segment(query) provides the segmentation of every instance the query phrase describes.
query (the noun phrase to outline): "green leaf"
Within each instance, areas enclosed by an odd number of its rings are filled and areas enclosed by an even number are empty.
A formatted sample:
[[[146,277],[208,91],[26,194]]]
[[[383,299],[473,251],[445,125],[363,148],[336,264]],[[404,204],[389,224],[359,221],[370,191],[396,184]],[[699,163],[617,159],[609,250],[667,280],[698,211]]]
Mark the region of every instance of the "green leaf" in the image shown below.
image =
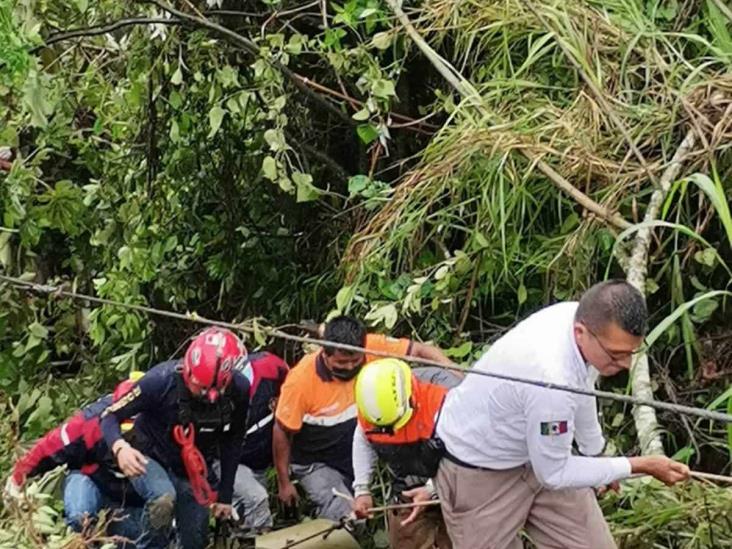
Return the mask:
[[[348,306],[352,300],[355,294],[355,286],[343,286],[337,293],[335,299],[336,304],[336,308],[341,312],[345,312],[348,310]]]
[[[370,116],[370,111],[366,108],[365,108],[358,111],[352,115],[353,120],[362,121],[368,120]]]
[[[46,338],[48,334],[48,329],[36,321],[31,324],[28,328],[28,330],[31,334],[37,338],[42,340]]]
[[[519,287],[517,292],[517,296],[519,305],[521,305],[526,302],[527,298],[527,290],[524,284],[522,283]]]
[[[296,188],[293,185],[291,180],[286,176],[282,176],[277,179],[278,186],[285,192],[290,193]]]
[[[207,137],[212,138],[218,131],[222,123],[224,117],[227,112],[219,106],[215,105],[209,112],[210,131]]]
[[[475,231],[474,236],[476,248],[474,249],[483,249],[489,247],[489,242],[481,231]]]
[[[729,205],[723,188],[717,177],[714,182],[706,174],[697,173],[686,179],[692,182],[698,186],[708,197],[715,209],[726,232],[728,242],[728,246],[732,245],[732,216],[730,213]]]
[[[274,152],[278,152],[286,150],[288,148],[285,139],[284,135],[281,129],[274,129],[270,128],[264,132],[264,138],[270,148]]]
[[[237,98],[235,97],[230,97],[226,102],[226,107],[229,112],[233,114],[239,114],[240,112],[240,105]]]
[[[394,83],[392,81],[384,79],[379,79],[372,82],[371,90],[374,96],[382,98],[386,98],[396,95]]]
[[[88,7],[88,0],[74,0],[74,2],[81,13],[85,13],[87,11]]]
[[[646,342],[649,347],[654,344],[656,340],[686,312],[695,306],[699,302],[717,297],[723,295],[728,296],[732,296],[732,292],[721,290],[714,290],[698,296],[691,300],[682,304],[678,307],[669,315],[660,322],[646,337]]]
[[[181,95],[175,90],[171,90],[168,101],[173,109],[177,110],[182,106],[183,100]]]
[[[238,84],[238,72],[231,65],[226,65],[217,71],[216,76],[219,82],[226,88],[232,87]]]
[[[378,9],[372,7],[368,7],[368,8],[363,9],[359,15],[359,19],[364,19],[370,16],[377,14],[379,11]]]
[[[130,265],[132,260],[132,253],[131,249],[127,246],[123,246],[118,249],[117,255],[120,262],[120,267],[124,269]]]
[[[703,249],[705,250],[697,251],[694,255],[694,259],[698,262],[702,264],[707,266],[712,267],[716,261],[717,253],[714,249],[710,248]]]
[[[372,39],[372,43],[376,48],[380,50],[384,50],[388,49],[391,45],[392,41],[392,33],[388,32],[379,32],[374,35]]]
[[[370,178],[361,174],[350,177],[348,183],[348,189],[350,196],[353,196],[360,193],[368,187],[371,182]]]
[[[386,328],[389,329],[393,328],[398,318],[398,313],[395,305],[390,303],[385,305],[380,306],[373,309],[366,314],[365,319],[372,322],[373,326],[379,323],[383,323]]]
[[[183,80],[183,74],[180,65],[179,65],[176,70],[173,74],[170,80],[172,84],[177,86],[181,84]]]
[[[358,126],[356,130],[359,137],[363,143],[367,145],[371,143],[378,138],[379,134],[377,128],[370,124],[363,124]]]
[[[714,42],[725,54],[732,55],[732,38],[727,27],[728,19],[719,9],[712,0],[707,0],[706,4],[708,11],[708,16],[702,19],[709,26],[709,30],[714,40]]]
[[[445,350],[445,354],[449,357],[459,360],[464,358],[469,355],[472,350],[473,345],[472,341],[468,340],[456,347],[449,348]]]
[[[298,202],[305,202],[318,199],[320,195],[319,189],[312,185],[312,176],[298,171],[295,171],[290,175],[297,188],[296,198]]]
[[[26,422],[27,426],[36,422],[41,423],[45,423],[50,418],[53,407],[53,401],[48,396],[44,395],[39,398],[33,411],[28,418]]]
[[[33,71],[28,77],[23,88],[23,102],[27,109],[31,114],[31,125],[38,127],[46,127],[48,123],[47,116],[53,113],[53,106],[46,100],[46,91],[37,72]]]
[[[707,321],[718,307],[718,303],[713,300],[705,300],[695,304],[692,310],[692,316],[693,320],[697,323],[702,323]]]
[[[695,453],[694,448],[687,446],[678,450],[671,458],[671,459],[685,463],[687,463],[690,459]]]
[[[178,125],[177,120],[173,119],[169,133],[170,140],[174,143],[178,143],[180,140],[180,130]]]
[[[274,181],[278,177],[277,170],[277,163],[275,159],[271,156],[266,156],[263,161],[262,166],[263,175],[269,180]]]

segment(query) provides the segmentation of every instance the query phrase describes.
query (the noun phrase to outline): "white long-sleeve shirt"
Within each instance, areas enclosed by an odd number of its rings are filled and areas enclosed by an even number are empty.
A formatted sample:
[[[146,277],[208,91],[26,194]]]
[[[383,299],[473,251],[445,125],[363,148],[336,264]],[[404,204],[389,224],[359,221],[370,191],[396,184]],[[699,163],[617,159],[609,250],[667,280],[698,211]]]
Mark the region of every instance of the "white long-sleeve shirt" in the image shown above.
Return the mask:
[[[590,487],[603,485],[630,476],[631,470],[630,461],[624,458],[584,457],[600,454],[605,444],[598,419],[596,399],[592,397],[502,380],[468,373],[465,380],[448,394],[436,432],[444,442],[449,453],[462,461],[478,467],[502,470],[530,463],[539,481],[549,489]],[[476,370],[503,374],[590,389],[597,378],[597,372],[585,363],[575,343],[573,325],[577,302],[567,302],[547,307],[524,320],[495,343],[474,366]],[[575,440],[583,456],[572,455],[572,441]]]

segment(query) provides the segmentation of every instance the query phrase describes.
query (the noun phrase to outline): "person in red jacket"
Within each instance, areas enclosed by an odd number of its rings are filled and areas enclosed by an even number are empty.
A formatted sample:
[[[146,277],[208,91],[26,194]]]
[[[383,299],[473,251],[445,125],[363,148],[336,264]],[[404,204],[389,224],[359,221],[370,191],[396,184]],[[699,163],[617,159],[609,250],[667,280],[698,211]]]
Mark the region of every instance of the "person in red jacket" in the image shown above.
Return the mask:
[[[29,451],[16,461],[12,472],[7,481],[4,493],[6,500],[20,498],[26,482],[60,466],[66,466],[69,471],[64,480],[63,494],[65,522],[75,531],[80,532],[93,523],[102,510],[113,510],[113,516],[108,529],[109,534],[134,541],[139,535],[143,501],[117,468],[109,448],[103,438],[100,423],[100,415],[111,403],[125,395],[132,387],[141,374],[133,371],[129,379],[120,383],[112,394],[104,396],[76,413],[61,425],[51,430],[38,440]],[[126,420],[124,426],[125,436],[131,437],[132,420]]]

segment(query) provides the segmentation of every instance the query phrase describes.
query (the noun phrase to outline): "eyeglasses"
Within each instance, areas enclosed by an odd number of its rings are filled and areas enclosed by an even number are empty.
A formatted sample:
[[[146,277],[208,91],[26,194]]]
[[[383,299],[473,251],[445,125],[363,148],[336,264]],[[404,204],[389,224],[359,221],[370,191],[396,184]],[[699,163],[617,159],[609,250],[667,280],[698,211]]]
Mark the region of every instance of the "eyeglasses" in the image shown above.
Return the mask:
[[[594,337],[598,344],[611,361],[617,363],[622,362],[639,354],[644,353],[648,350],[649,346],[644,338],[640,347],[630,352],[620,353],[609,351],[602,342],[598,335],[591,330],[587,325],[583,323],[584,326],[590,334]]]

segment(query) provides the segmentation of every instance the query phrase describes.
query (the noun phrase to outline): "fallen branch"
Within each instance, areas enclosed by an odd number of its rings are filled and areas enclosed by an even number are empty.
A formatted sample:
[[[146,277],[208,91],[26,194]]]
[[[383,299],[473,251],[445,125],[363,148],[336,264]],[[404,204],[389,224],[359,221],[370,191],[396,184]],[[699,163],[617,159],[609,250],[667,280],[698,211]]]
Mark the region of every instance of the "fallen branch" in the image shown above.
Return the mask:
[[[414,27],[399,5],[398,0],[386,0],[388,4],[414,42],[442,76],[480,113],[483,118],[496,120],[496,117],[486,107],[481,96],[472,84],[434,50],[426,42]],[[617,227],[623,229],[629,228],[631,224],[621,216],[596,202],[574,186],[548,164],[542,160],[541,156],[526,148],[517,148],[520,152],[560,189],[571,197],[584,208]]]
[[[691,152],[696,142],[696,133],[689,131],[675,153],[670,163],[662,175],[659,186],[654,191],[649,202],[643,221],[647,223],[655,221],[672,182],[676,180],[683,164]],[[648,265],[648,254],[652,235],[651,226],[643,226],[637,232],[627,270],[627,281],[645,295],[646,280]],[[633,415],[642,454],[665,454],[660,436],[655,410],[644,406],[634,406]],[[632,395],[644,399],[653,399],[653,392],[650,377],[648,359],[646,353],[639,353],[635,358],[631,372]]]

